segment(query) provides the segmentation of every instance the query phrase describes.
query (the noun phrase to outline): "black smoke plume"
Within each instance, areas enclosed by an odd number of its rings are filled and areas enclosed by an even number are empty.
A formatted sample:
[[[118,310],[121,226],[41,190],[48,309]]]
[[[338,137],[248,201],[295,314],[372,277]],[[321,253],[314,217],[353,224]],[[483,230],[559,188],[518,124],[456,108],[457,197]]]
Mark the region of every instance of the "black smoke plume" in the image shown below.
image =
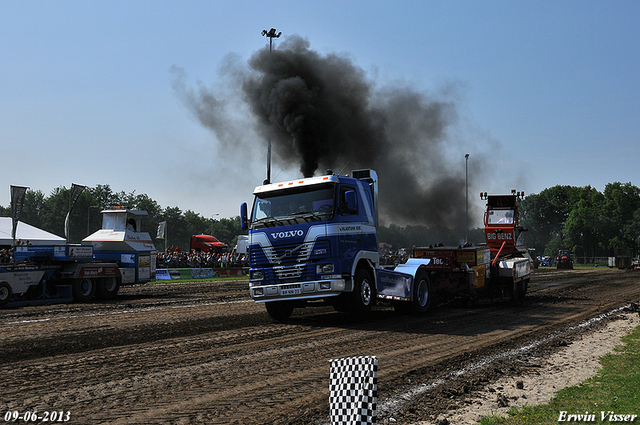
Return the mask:
[[[380,214],[385,222],[453,227],[465,225],[465,169],[461,154],[452,159],[446,132],[456,122],[456,109],[453,101],[416,91],[404,84],[398,84],[379,87],[346,56],[337,54],[322,55],[310,49],[309,41],[292,35],[271,52],[268,47],[255,52],[246,65],[229,58],[222,69],[227,80],[226,99],[201,86],[199,92],[186,89],[179,71],[175,69],[174,88],[204,126],[214,131],[223,149],[235,151],[239,156],[248,149],[266,152],[266,141],[270,138],[273,144],[274,163],[283,166],[298,165],[303,176],[324,173],[326,168],[351,170],[361,168],[373,168],[380,177]],[[246,105],[252,116],[243,120],[232,117],[228,106],[233,103]],[[249,140],[240,135],[250,126],[259,134],[258,140]]]

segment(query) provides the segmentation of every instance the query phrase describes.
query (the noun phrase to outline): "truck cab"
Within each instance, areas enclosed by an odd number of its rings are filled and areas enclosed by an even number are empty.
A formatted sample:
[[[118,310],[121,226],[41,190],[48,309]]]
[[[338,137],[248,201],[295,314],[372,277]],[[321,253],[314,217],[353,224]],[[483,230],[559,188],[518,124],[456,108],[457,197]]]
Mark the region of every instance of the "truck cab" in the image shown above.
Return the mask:
[[[156,260],[157,252],[149,233],[142,231],[142,218],[149,214],[145,211],[128,209],[123,207],[112,207],[102,211],[102,229],[83,239],[83,243],[93,245],[94,259],[102,261],[113,261],[117,263],[121,271],[123,285],[149,282],[155,280]]]
[[[304,306],[309,300],[327,300],[348,293],[356,292],[360,296],[365,297],[366,309],[374,302],[373,275],[379,261],[377,246],[375,197],[377,193],[377,176],[373,170],[354,171],[351,177],[337,175],[328,170],[326,175],[263,185],[255,188],[251,216],[247,220],[247,204],[242,204],[241,211],[243,229],[249,229],[250,295],[257,302],[264,302],[270,315],[276,318],[289,316],[293,307]],[[363,288],[363,276],[367,280]]]
[[[491,260],[491,276],[495,277],[494,281],[501,282],[499,287],[506,285],[507,292],[515,299],[521,301],[526,293],[532,270],[534,269],[534,262],[524,242],[524,233],[526,229],[519,223],[519,208],[518,201],[524,198],[524,192],[512,190],[510,195],[489,195],[485,192],[480,194],[480,198],[487,201],[484,217],[486,244],[490,250]]]
[[[524,197],[524,193],[514,191],[509,195],[489,195],[485,193],[481,194],[481,198],[487,201],[486,209],[484,218],[486,242],[491,251],[492,256],[512,254],[523,254],[528,252],[523,239],[524,228],[519,225],[519,214],[517,201]]]

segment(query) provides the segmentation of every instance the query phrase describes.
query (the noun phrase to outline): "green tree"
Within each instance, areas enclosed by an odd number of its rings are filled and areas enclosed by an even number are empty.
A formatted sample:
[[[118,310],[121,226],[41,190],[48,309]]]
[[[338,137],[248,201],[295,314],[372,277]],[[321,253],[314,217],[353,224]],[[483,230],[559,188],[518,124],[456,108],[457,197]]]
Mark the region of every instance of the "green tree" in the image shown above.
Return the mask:
[[[44,192],[27,190],[25,197],[22,211],[19,220],[23,222],[39,228],[42,228],[42,216],[45,205],[45,197],[43,193]],[[9,206],[9,216],[11,212]]]
[[[581,192],[580,199],[570,213],[563,230],[566,244],[573,249],[574,253],[577,257],[588,257],[592,258],[603,254],[602,250],[604,238],[604,232],[607,222],[606,217],[602,215],[602,210],[604,203],[604,195],[594,188],[587,186]]]
[[[165,248],[174,247],[180,247],[181,250],[188,248],[190,239],[189,230],[187,229],[187,225],[181,210],[177,207],[166,207],[161,214],[161,221],[166,221],[167,223],[166,233],[167,239],[165,239]]]
[[[633,214],[631,221],[623,227],[623,234],[626,239],[632,241],[632,247],[635,253],[639,252],[638,251],[638,244],[640,244],[640,207]]]
[[[561,236],[554,236],[548,243],[544,248],[544,255],[554,258],[557,254],[560,249],[565,249],[565,243]]]
[[[69,196],[70,196],[69,190],[62,186],[61,186],[54,189],[46,199],[43,206],[41,217],[41,225],[43,229],[59,236],[64,237],[65,235],[64,227],[66,215],[68,211]],[[71,220],[71,222],[75,222],[75,220]]]
[[[211,220],[201,216],[193,211],[187,210],[184,214],[184,218],[186,223],[188,236],[189,236],[189,245],[191,235],[198,234],[210,234],[212,230],[211,224]]]
[[[140,231],[148,232],[157,247],[162,240],[156,240],[158,224],[162,221],[160,218],[162,213],[162,209],[158,203],[145,194],[140,194],[133,196],[133,193],[127,201],[127,205],[136,210],[145,211],[149,214],[142,218]]]
[[[603,248],[608,249],[623,247],[632,247],[635,251],[637,235],[630,231],[629,225],[634,221],[634,214],[640,207],[640,189],[630,183],[626,183],[614,182],[606,185],[604,192],[604,199],[602,213],[606,220],[606,225],[604,232]]]
[[[97,205],[101,206],[103,208],[110,206],[115,206],[120,205],[119,200],[109,185],[99,185],[94,188],[87,189],[92,195]]]
[[[564,226],[572,210],[579,200],[580,196],[581,188],[564,185],[558,185],[541,191],[539,194],[531,194],[521,201],[520,206],[520,214],[521,224],[529,230],[526,235],[527,245],[531,246],[535,246],[544,251],[546,255],[555,255],[555,253],[548,253],[545,247],[549,244],[551,240],[558,237],[562,239]]]
[[[237,243],[237,236],[246,233],[241,229],[240,222],[240,217],[237,216],[233,218],[223,218],[219,220],[212,220],[212,232],[211,234],[223,242],[229,245],[230,249]]]

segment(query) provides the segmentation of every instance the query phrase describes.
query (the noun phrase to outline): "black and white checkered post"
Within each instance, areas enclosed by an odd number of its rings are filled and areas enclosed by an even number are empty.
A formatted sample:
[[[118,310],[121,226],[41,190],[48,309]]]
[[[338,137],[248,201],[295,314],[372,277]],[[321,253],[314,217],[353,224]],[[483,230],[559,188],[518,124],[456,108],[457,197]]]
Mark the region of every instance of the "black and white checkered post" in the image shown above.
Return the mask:
[[[378,359],[374,356],[363,356],[359,357],[352,357],[330,360],[330,411],[331,425],[349,425],[372,424],[376,423],[377,387],[377,379]]]

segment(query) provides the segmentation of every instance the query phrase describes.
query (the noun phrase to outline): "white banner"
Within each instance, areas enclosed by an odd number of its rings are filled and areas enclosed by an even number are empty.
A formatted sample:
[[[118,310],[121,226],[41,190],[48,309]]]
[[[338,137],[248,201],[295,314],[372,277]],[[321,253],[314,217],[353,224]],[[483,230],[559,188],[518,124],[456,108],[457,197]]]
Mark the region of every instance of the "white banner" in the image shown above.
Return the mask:
[[[159,239],[163,239],[165,238],[165,234],[166,226],[167,222],[165,221],[159,223],[157,231],[157,236],[155,237]]]
[[[159,280],[170,280],[171,278],[170,274],[168,269],[156,269],[156,279]]]
[[[192,267],[191,272],[193,278],[213,278],[215,277],[215,273],[212,268],[193,268]]]

